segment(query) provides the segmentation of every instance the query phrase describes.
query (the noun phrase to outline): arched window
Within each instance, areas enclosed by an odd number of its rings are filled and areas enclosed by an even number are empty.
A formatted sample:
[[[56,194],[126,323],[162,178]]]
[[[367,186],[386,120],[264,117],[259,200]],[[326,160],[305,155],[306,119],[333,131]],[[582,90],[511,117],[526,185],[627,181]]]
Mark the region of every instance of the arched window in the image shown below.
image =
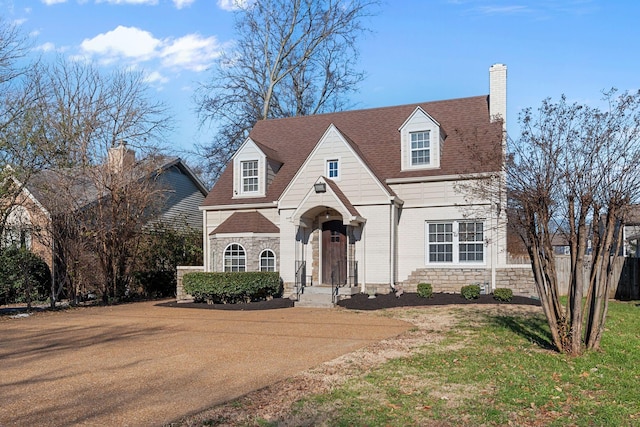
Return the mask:
[[[245,249],[241,245],[236,243],[232,243],[226,247],[224,254],[224,272],[242,272],[246,271],[246,256]]]
[[[260,271],[265,271],[272,272],[276,271],[276,261],[274,252],[268,249],[261,251],[260,258]]]

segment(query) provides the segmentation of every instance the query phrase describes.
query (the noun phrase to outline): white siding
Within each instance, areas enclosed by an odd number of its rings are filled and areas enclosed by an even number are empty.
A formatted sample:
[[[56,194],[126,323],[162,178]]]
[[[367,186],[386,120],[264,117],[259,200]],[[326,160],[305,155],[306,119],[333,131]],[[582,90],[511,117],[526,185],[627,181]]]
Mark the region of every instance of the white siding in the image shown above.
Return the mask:
[[[358,206],[357,208],[363,216],[367,218],[362,237],[360,241],[356,243],[356,256],[360,274],[359,281],[366,280],[366,283],[381,284],[390,283],[390,205],[381,205],[377,206]]]
[[[490,242],[495,242],[495,223],[493,227],[488,207],[481,213],[479,209],[475,212],[476,216],[470,216],[469,212],[462,208],[454,206],[446,207],[432,207],[403,209],[398,229],[398,275],[397,280],[401,282],[407,280],[410,273],[418,268],[445,268],[475,267],[479,264],[467,264],[463,263],[455,264],[450,263],[434,264],[426,264],[426,221],[450,221],[480,219],[484,220],[485,238]],[[485,248],[485,262],[480,265],[481,268],[491,268],[491,244]]]
[[[259,197],[264,196],[266,187],[267,175],[266,155],[249,139],[245,143],[236,153],[234,156],[234,198],[242,198]],[[242,172],[241,163],[245,161],[251,161],[256,159],[258,163],[259,191],[255,193],[242,194]]]
[[[332,159],[339,159],[339,178],[335,180],[340,188],[352,204],[383,203],[388,202],[388,195],[381,185],[347,144],[335,128],[330,128],[298,174],[280,201],[280,208],[296,208],[300,202],[320,176],[326,176],[326,161]]]
[[[296,241],[297,226],[287,219],[292,215],[293,210],[284,210],[280,212],[280,275],[285,283],[295,283],[295,261],[299,258],[300,254],[296,255],[296,250],[299,245]]]

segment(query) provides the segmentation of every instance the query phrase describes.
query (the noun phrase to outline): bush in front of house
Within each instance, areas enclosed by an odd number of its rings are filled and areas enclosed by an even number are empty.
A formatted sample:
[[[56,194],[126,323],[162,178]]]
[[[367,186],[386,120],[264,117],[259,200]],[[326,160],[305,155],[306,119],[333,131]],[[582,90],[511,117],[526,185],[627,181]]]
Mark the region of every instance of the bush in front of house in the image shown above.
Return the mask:
[[[513,294],[512,290],[508,288],[496,288],[493,293],[493,297],[495,300],[503,302],[508,302],[512,300]]]
[[[433,289],[431,284],[429,283],[419,283],[417,286],[417,293],[419,297],[426,298],[431,298],[433,294]]]
[[[467,285],[462,287],[461,290],[461,294],[465,299],[469,300],[474,299],[478,299],[481,292],[481,290],[479,285],[471,284],[473,285]]]
[[[220,303],[236,303],[265,300],[270,297],[277,297],[282,295],[282,283],[278,272],[196,272],[185,274],[183,278],[183,290],[194,297],[195,302]]]

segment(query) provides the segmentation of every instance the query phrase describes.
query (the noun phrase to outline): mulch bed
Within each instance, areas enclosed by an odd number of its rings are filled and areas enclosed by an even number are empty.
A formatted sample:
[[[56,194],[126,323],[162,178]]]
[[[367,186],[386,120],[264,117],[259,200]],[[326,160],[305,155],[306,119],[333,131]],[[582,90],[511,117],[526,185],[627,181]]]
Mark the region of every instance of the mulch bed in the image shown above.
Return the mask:
[[[380,295],[371,298],[366,294],[357,294],[348,299],[339,301],[337,305],[346,309],[363,310],[375,310],[398,307],[438,306],[460,304],[492,304],[515,305],[527,305],[540,306],[540,300],[515,295],[510,302],[500,302],[495,300],[492,295],[480,295],[478,299],[468,301],[459,294],[434,293],[432,298],[423,298],[414,293],[405,293],[398,297],[394,294]],[[275,298],[271,300],[247,303],[231,304],[180,303],[173,301],[158,304],[158,306],[171,307],[225,310],[262,310],[286,308],[294,306],[294,301],[287,298]]]

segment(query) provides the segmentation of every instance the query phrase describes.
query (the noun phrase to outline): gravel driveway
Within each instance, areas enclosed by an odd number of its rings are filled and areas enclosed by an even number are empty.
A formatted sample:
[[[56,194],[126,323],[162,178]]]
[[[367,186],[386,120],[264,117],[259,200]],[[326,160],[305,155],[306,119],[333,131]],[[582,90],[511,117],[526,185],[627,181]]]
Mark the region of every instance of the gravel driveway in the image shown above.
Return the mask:
[[[139,426],[160,425],[261,388],[318,364],[372,343],[404,332],[412,326],[397,320],[337,309],[315,309],[293,308],[259,311],[229,311],[160,307],[155,301],[117,306],[87,308],[55,313],[44,313],[22,319],[0,318],[0,425],[46,425]]]

